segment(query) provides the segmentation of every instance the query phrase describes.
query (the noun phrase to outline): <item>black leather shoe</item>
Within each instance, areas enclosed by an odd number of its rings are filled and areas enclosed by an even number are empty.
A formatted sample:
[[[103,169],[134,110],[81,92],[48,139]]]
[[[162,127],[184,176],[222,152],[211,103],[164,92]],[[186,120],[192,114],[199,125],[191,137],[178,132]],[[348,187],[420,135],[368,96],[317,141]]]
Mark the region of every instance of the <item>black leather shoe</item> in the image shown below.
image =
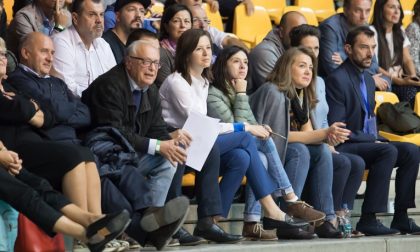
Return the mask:
[[[402,233],[400,234],[407,234],[420,235],[420,227],[416,225],[415,221],[411,218],[407,218],[406,220],[397,220],[393,219],[391,223],[391,228],[394,229],[398,230]]]
[[[182,227],[178,230],[178,231],[173,237],[174,239],[178,239],[179,242],[181,246],[193,246],[197,245],[204,244],[208,243],[208,241],[200,237],[191,235],[189,232]]]
[[[304,228],[310,224],[300,219],[295,219],[286,214],[285,216],[285,220],[281,221],[273,219],[267,217],[263,217],[263,225],[264,229],[270,230],[271,229],[281,229],[286,230],[284,229],[300,228]]]
[[[282,229],[278,228],[276,233],[278,238],[281,239],[313,239],[318,237],[317,235],[312,232],[311,231],[300,228],[296,228]]]
[[[344,236],[342,232],[336,228],[334,226],[331,222],[327,221],[323,221],[325,222],[321,225],[317,227],[315,227],[315,233],[321,238],[343,238]]]
[[[172,240],[172,236],[181,228],[186,218],[188,211],[186,211],[184,216],[177,221],[171,224],[162,227],[154,231],[147,234],[147,242],[154,246],[157,250],[161,250],[167,246],[170,242]]]
[[[399,234],[399,231],[395,229],[384,226],[380,221],[375,219],[375,220],[370,221],[358,222],[356,226],[356,230],[361,232],[365,234],[367,236],[388,235],[395,235]]]
[[[88,240],[87,245],[92,252],[102,251],[107,243],[112,240],[121,235],[129,225],[131,221],[129,211],[123,210],[120,212],[112,214],[108,214],[104,217],[89,225],[86,230],[86,236]]]
[[[189,199],[184,196],[180,196],[169,201],[162,207],[152,207],[147,209],[144,213],[140,221],[140,225],[144,231],[149,232],[155,231],[162,227],[177,221],[185,215],[188,210],[189,204]]]
[[[207,240],[218,243],[235,243],[239,242],[243,240],[243,237],[240,235],[235,235],[227,233],[220,227],[217,224],[213,223],[204,223],[199,220],[194,230],[193,235],[202,237]]]

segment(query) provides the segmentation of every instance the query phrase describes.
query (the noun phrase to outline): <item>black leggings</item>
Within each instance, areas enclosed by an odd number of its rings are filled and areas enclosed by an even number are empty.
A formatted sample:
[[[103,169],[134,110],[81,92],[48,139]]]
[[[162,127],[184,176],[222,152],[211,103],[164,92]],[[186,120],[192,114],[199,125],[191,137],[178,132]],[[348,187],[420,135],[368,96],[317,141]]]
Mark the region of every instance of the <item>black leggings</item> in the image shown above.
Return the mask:
[[[19,175],[15,177],[11,175],[2,167],[0,167],[0,199],[4,201],[23,214],[40,227],[45,232],[50,236],[54,236],[53,228],[58,219],[62,216],[61,209],[71,202],[61,194],[53,189],[51,185],[46,180],[35,175],[24,169],[21,170]]]

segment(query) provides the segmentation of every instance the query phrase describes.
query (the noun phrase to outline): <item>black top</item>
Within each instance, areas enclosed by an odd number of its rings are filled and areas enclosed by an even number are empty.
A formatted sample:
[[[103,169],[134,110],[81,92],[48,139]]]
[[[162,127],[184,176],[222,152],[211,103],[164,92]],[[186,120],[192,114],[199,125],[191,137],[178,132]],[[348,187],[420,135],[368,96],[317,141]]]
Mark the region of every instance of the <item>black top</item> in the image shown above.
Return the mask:
[[[103,34],[103,38],[110,46],[115,58],[117,64],[121,63],[123,61],[124,57],[125,45],[112,30],[113,29],[110,29]]]

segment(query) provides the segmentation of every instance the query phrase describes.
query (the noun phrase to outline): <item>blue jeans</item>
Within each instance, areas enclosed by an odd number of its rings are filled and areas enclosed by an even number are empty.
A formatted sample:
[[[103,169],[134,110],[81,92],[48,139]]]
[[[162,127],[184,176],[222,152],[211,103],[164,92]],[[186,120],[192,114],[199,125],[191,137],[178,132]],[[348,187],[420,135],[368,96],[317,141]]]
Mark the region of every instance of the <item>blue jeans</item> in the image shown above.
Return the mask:
[[[285,171],[282,163],[280,159],[275,145],[271,137],[267,140],[263,140],[255,138],[260,158],[267,170],[269,175],[273,181],[276,187],[276,191],[272,194],[274,198],[280,197],[293,192],[293,188]],[[244,216],[244,221],[249,222],[256,222],[260,221],[261,217],[261,205],[256,199],[250,186],[248,184],[245,190],[246,196]]]
[[[285,169],[290,181],[291,182],[297,196],[301,197],[302,192],[305,185],[308,190],[309,202],[313,204],[314,208],[323,212],[326,214],[326,220],[331,220],[335,218],[335,214],[334,209],[332,193],[333,167],[331,153],[326,144],[316,145],[307,145],[300,143],[289,143],[287,148],[286,155]]]
[[[216,143],[219,148],[221,156],[221,160],[220,175],[223,176],[219,184],[222,202],[222,207],[223,211],[222,215],[226,217],[228,215],[233,198],[241,183],[243,176],[247,176],[247,180],[253,191],[257,200],[269,195],[275,191],[276,187],[263,165],[259,157],[255,141],[253,136],[246,132],[236,132],[233,133],[221,135],[217,138]]]

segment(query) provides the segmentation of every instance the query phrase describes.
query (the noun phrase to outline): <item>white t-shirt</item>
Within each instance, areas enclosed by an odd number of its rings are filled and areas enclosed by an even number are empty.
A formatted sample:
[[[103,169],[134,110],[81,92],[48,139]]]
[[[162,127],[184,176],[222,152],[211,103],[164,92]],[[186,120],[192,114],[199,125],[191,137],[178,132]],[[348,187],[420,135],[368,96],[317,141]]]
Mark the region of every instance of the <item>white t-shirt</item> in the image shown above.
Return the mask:
[[[385,37],[387,41],[388,47],[390,54],[391,59],[393,59],[395,55],[394,50],[393,32],[392,31],[388,33],[386,33]],[[403,48],[405,48],[411,45],[411,44],[407,36],[403,27],[401,27],[402,32],[404,39],[403,44]],[[370,28],[375,34],[375,41],[377,45],[375,49],[375,53],[376,57],[377,57],[379,48],[378,43],[378,37],[377,32],[374,26],[370,26]],[[398,66],[394,66],[389,69],[390,73],[391,72],[397,71],[394,69],[398,68]],[[377,58],[378,62],[379,62],[378,58]],[[400,65],[399,68],[401,68]]]

